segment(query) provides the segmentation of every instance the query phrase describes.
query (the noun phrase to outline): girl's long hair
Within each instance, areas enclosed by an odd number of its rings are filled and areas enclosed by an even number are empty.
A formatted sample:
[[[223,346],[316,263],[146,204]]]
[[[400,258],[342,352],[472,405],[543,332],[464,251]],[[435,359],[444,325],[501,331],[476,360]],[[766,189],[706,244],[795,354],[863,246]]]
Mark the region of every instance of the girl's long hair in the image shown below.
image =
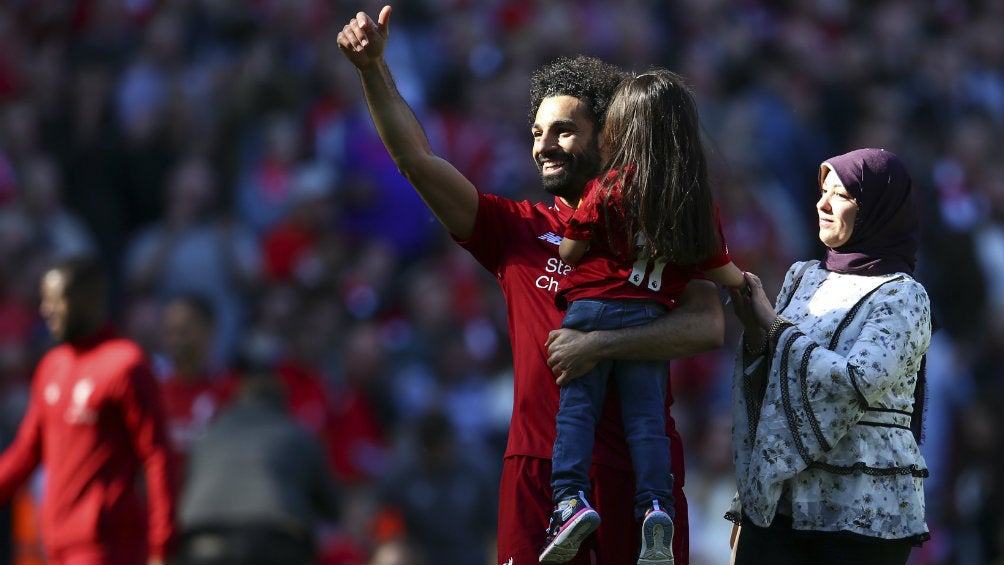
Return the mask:
[[[601,186],[607,199],[613,186],[621,187],[627,234],[640,245],[636,255],[682,264],[700,264],[722,247],[715,221],[713,199],[695,99],[682,77],[666,69],[653,69],[645,73],[625,80],[619,86],[610,105],[602,134],[608,157],[604,168],[617,173],[602,177]]]

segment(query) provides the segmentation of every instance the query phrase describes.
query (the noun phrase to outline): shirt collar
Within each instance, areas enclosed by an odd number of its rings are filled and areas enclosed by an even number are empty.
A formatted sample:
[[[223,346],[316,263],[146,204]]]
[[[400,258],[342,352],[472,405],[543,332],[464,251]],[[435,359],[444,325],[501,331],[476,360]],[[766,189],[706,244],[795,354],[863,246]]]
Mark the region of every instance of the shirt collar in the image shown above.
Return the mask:
[[[571,217],[575,210],[575,208],[566,203],[562,198],[556,196],[554,200],[554,207],[557,212],[558,220],[566,224]]]

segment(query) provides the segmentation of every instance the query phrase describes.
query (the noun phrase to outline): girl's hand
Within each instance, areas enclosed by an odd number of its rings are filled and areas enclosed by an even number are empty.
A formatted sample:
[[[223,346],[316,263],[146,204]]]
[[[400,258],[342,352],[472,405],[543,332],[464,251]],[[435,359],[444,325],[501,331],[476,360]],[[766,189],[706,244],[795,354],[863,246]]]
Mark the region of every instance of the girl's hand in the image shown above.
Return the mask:
[[[762,341],[768,328],[776,316],[773,306],[764,291],[761,280],[753,273],[743,272],[746,284],[743,288],[729,290],[734,312],[744,327],[744,334],[747,344],[754,348],[758,346]]]

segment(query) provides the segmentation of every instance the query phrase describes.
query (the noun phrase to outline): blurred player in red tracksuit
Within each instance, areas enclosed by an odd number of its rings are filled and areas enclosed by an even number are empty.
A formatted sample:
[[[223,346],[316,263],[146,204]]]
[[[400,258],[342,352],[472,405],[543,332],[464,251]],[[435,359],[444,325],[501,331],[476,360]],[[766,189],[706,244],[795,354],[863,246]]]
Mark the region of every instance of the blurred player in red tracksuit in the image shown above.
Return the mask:
[[[40,464],[45,467],[40,527],[49,564],[55,565],[135,565],[163,563],[174,534],[174,495],[170,447],[156,383],[145,354],[135,342],[116,336],[105,316],[107,283],[99,265],[90,259],[67,259],[46,272],[41,279],[41,314],[57,345],[40,360],[33,377],[29,407],[12,445],[0,455],[0,504],[7,502]],[[145,475],[146,497],[136,488],[141,469]]]

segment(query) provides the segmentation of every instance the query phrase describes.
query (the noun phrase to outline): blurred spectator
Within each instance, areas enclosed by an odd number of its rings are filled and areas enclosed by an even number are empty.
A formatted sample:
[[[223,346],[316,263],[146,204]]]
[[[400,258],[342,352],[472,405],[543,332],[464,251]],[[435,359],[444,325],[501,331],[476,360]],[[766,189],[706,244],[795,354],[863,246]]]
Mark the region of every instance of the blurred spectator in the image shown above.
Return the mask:
[[[417,551],[417,562],[422,565],[444,564],[463,565],[481,565],[492,562],[495,513],[497,494],[497,479],[481,459],[473,459],[457,442],[453,425],[445,414],[433,410],[418,419],[402,446],[409,447],[399,451],[397,460],[384,480],[380,498],[384,512],[399,515],[403,522],[403,535],[406,543]]]
[[[32,252],[27,243],[28,224],[17,221],[15,215],[7,215],[0,209],[0,373],[6,382],[28,384],[34,364],[37,360],[33,346],[38,337],[37,297],[38,293],[37,281],[39,273],[33,268],[25,268],[30,260],[26,255]]]
[[[346,113],[341,130],[345,140],[341,145],[344,151],[336,165],[343,173],[341,188],[343,196],[338,220],[345,233],[353,240],[382,240],[391,245],[397,254],[418,256],[429,251],[433,224],[431,215],[388,155],[365,108],[357,106]],[[386,202],[394,202],[394,206],[387,206]]]
[[[308,565],[317,563],[316,528],[337,521],[339,509],[338,488],[317,438],[294,421],[285,410],[282,388],[270,369],[251,366],[243,371],[239,394],[202,436],[196,440],[190,453],[186,483],[179,507],[179,525],[182,535],[178,558],[178,565]]]
[[[390,374],[382,333],[379,326],[372,322],[361,322],[350,326],[339,343],[341,374],[335,376],[332,396],[333,434],[329,436],[329,449],[332,455],[334,468],[339,477],[348,482],[371,482],[387,469],[390,438],[395,430],[394,414],[387,399]]]
[[[214,363],[225,363],[233,358],[247,311],[247,301],[257,284],[259,276],[259,256],[256,240],[240,223],[233,221],[220,206],[217,179],[208,162],[196,156],[181,161],[171,175],[164,219],[146,228],[131,240],[124,265],[126,282],[131,293],[150,293],[162,299],[181,293],[192,292],[202,295],[211,302],[218,323],[211,357]]]
[[[396,539],[380,545],[373,552],[372,558],[367,565],[421,565],[419,558],[415,555],[416,551],[410,544],[400,539]]]
[[[299,294],[294,286],[276,285],[267,289],[258,304],[259,308],[243,348],[247,357],[275,367],[275,376],[284,391],[285,405],[292,417],[324,443],[334,472],[340,481],[354,484],[370,480],[380,472],[384,463],[386,412],[376,400],[389,393],[380,391],[386,386],[387,372],[379,329],[372,323],[347,325],[343,308],[335,296]]]
[[[55,261],[72,256],[89,256],[100,259],[94,240],[86,226],[62,204],[63,190],[60,173],[54,161],[48,155],[39,154],[29,157],[24,163],[19,177],[18,196],[7,207],[0,207],[0,269],[0,324],[0,347],[9,347],[13,350],[22,349],[27,353],[33,324],[36,320],[31,304],[36,301],[38,279],[44,269]]]
[[[118,288],[120,261],[128,238],[137,226],[153,220],[148,216],[131,216],[127,211],[137,212],[130,205],[119,174],[126,166],[122,136],[114,121],[112,95],[116,75],[113,54],[82,45],[65,81],[72,96],[67,92],[63,93],[64,102],[49,119],[47,137],[53,155],[59,164],[66,187],[65,196],[68,208],[82,219],[93,234],[102,258],[113,270],[113,288]]]
[[[952,476],[958,471],[956,462],[966,442],[960,441],[955,416],[972,405],[974,396],[978,394],[973,376],[972,365],[965,343],[953,338],[947,331],[938,331],[932,337],[926,371],[927,390],[925,405],[925,419],[921,449],[930,473],[924,484],[928,524],[932,534],[931,542],[914,551],[921,553],[913,561],[920,564],[952,562],[950,536],[956,510],[955,496],[957,486]]]
[[[137,32],[138,48],[131,51],[123,69],[117,74],[111,101],[113,116],[122,135],[115,178],[123,200],[123,212],[129,220],[129,232],[158,220],[172,171],[180,154],[198,149],[190,145],[199,138],[177,136],[176,132],[183,132],[186,123],[184,114],[179,112],[175,100],[184,83],[183,69],[185,62],[183,46],[184,30],[177,13],[168,7],[153,14]]]
[[[62,175],[56,162],[49,155],[38,155],[25,161],[21,177],[21,202],[24,212],[34,228],[37,253],[45,257],[44,261],[56,261],[70,256],[96,255],[98,250],[94,239],[86,225],[71,211],[64,206],[64,191]]]
[[[478,370],[475,364],[464,364],[469,358],[453,362],[457,357],[465,354],[466,344],[459,330],[462,324],[460,312],[455,303],[456,293],[449,273],[430,263],[418,263],[401,276],[401,295],[399,299],[402,310],[391,323],[395,337],[389,345],[394,353],[393,362],[396,367],[398,385],[391,391],[395,412],[402,420],[411,421],[443,400],[442,395],[447,393],[449,381],[462,379],[458,372]],[[441,365],[448,367],[446,372],[439,371]],[[479,408],[470,406],[474,411]]]
[[[193,442],[203,434],[233,393],[234,383],[226,368],[213,363],[211,356],[215,326],[215,316],[210,303],[198,295],[186,294],[171,298],[163,308],[161,326],[161,351],[165,365],[161,379],[161,393],[178,469],[185,469],[185,458]]]
[[[41,118],[38,104],[34,99],[26,97],[3,106],[0,112],[0,137],[3,141],[6,156],[14,163],[21,163],[40,152],[42,148]]]
[[[340,342],[344,314],[336,302],[330,299],[312,299],[305,295],[297,305],[295,321],[290,327],[282,355],[278,359],[276,373],[285,390],[288,408],[299,422],[320,437],[325,438],[344,431],[332,427],[331,386],[329,381],[335,361],[332,357],[331,344]]]
[[[1001,420],[998,410],[994,409],[996,398],[980,397],[975,399],[962,416],[957,435],[957,454],[958,467],[955,471],[956,480],[952,486],[955,504],[951,514],[952,533],[957,542],[955,558],[960,563],[991,563],[1001,557],[997,536],[999,527],[992,517],[995,507],[987,502],[1000,502],[1001,490],[997,479],[1001,464],[1001,442],[999,435]]]
[[[352,251],[347,264],[342,268],[338,278],[339,291],[349,314],[356,319],[371,319],[386,313],[397,305],[397,280],[396,273],[403,267],[404,257],[391,243],[381,237],[357,242],[350,241]]]
[[[309,164],[298,168],[292,181],[288,206],[276,224],[266,231],[263,238],[264,275],[269,283],[295,283],[306,289],[315,289],[323,285],[333,285],[338,267],[342,266],[346,252],[344,244],[332,228],[335,217],[334,197],[336,180],[328,169],[319,165]]]
[[[722,518],[722,508],[727,508],[731,503],[736,491],[731,458],[732,453],[731,440],[732,419],[728,409],[728,399],[710,406],[707,425],[696,431],[693,457],[688,457],[687,491],[691,527],[690,560],[691,565],[722,565],[728,563],[731,553],[728,541],[732,530],[731,524]]]
[[[278,113],[269,117],[261,127],[260,139],[248,140],[248,147],[240,169],[235,203],[239,219],[260,237],[275,226],[288,211],[292,203],[297,163],[302,156],[302,135],[300,122],[288,113]]]
[[[325,565],[364,565],[377,547],[388,537],[386,530],[393,534],[400,532],[400,525],[394,521],[389,524],[381,523],[377,514],[377,498],[374,493],[375,487],[369,483],[357,483],[342,489],[342,504],[341,518],[336,528],[325,528],[319,539],[320,564]]]
[[[27,402],[27,383],[18,372],[26,360],[16,358],[22,353],[16,349],[18,342],[5,343],[0,341],[0,393],[0,415],[0,450],[5,450],[13,442],[19,422],[24,413]],[[0,565],[10,565],[15,555],[14,547],[12,502],[0,505]]]

